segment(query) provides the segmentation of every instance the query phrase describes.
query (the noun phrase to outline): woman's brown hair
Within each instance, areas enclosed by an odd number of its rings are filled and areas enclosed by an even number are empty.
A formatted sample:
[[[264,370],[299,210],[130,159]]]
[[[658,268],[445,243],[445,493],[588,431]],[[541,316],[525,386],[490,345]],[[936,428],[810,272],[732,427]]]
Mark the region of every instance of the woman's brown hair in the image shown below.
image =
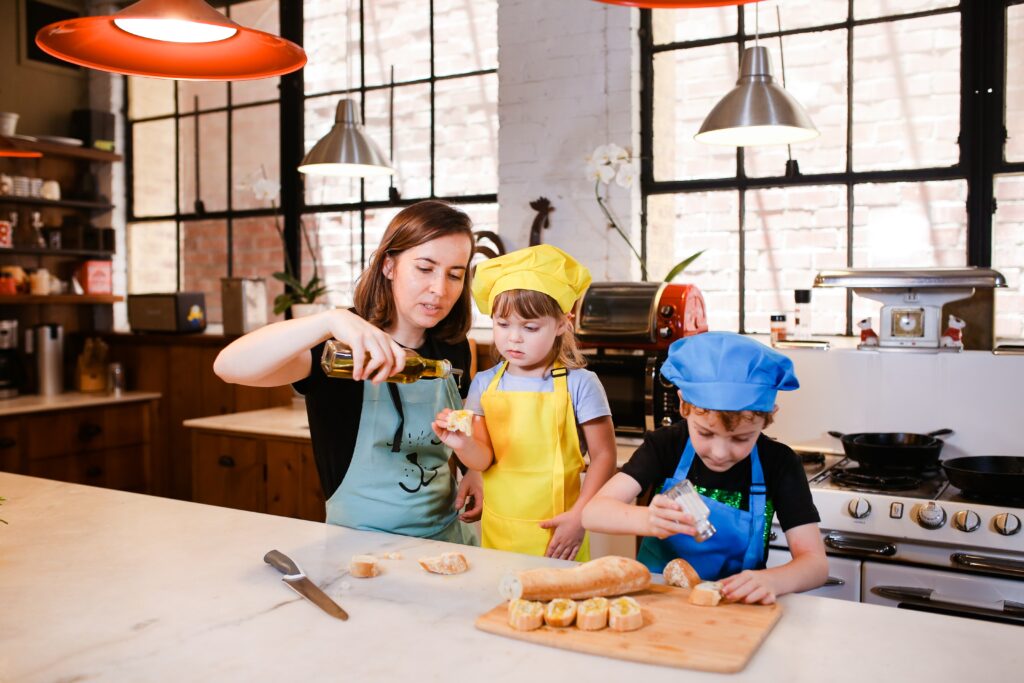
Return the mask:
[[[492,306],[492,317],[504,318],[514,314],[525,319],[535,319],[543,317],[550,317],[558,320],[567,319],[568,328],[554,340],[552,360],[556,360],[569,369],[583,368],[587,362],[579,350],[572,322],[561,309],[555,299],[545,293],[531,290],[517,289],[503,292],[496,297]]]
[[[377,327],[385,329],[393,324],[397,316],[391,281],[384,273],[385,258],[396,258],[406,250],[449,235],[465,235],[473,245],[472,222],[468,215],[445,202],[436,200],[425,200],[412,205],[399,212],[390,222],[370,263],[360,276],[354,294],[354,307],[358,315]],[[469,262],[467,263],[462,292],[449,313],[431,331],[431,337],[447,343],[456,343],[464,340],[472,320]]]

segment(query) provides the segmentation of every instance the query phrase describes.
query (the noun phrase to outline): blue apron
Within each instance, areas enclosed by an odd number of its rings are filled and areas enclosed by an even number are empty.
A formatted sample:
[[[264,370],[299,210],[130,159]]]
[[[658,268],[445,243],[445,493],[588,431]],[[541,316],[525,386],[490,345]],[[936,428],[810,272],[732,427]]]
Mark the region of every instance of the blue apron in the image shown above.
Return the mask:
[[[716,529],[716,533],[701,544],[686,534],[678,534],[662,540],[654,537],[644,537],[637,558],[653,572],[660,573],[669,561],[679,556],[691,564],[703,580],[714,581],[733,575],[743,570],[763,568],[766,495],[763,473],[756,444],[750,455],[751,465],[751,486],[749,492],[749,511],[741,510],[701,495],[710,512],[709,519]],[[692,444],[689,440],[673,477],[665,481],[661,490],[665,490],[687,477],[695,456]]]
[[[438,412],[447,407],[462,408],[454,377],[441,380],[423,380],[409,384],[385,383],[379,386],[365,380],[358,434],[351,462],[342,482],[327,502],[327,522],[352,528],[385,532],[465,544],[475,544],[471,530],[457,519],[458,513],[454,506],[457,490],[454,476],[449,466],[451,450],[437,439],[430,426]]]

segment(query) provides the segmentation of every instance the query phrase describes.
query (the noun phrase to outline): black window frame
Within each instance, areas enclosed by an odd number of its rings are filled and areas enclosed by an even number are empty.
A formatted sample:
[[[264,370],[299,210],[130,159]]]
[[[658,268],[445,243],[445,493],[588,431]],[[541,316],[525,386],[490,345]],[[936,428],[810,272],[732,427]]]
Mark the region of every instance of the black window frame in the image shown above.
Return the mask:
[[[853,187],[864,183],[915,182],[957,179],[967,182],[967,265],[989,267],[992,261],[992,216],[995,211],[994,184],[995,175],[1024,172],[1024,162],[1007,162],[1005,156],[1006,17],[1009,6],[1024,4],[1024,0],[965,0],[949,7],[854,20],[854,0],[847,0],[847,20],[813,27],[759,33],[762,41],[799,34],[846,28],[850,37],[854,27],[952,13],[961,14],[960,160],[952,166],[909,169],[853,171],[853,39],[847,40],[847,116],[846,169],[840,172],[750,178],[744,174],[744,148],[737,148],[735,177],[660,181],[654,179],[654,60],[655,54],[735,42],[738,58],[752,37],[745,34],[743,5],[735,7],[738,28],[734,34],[707,39],[654,44],[652,10],[641,10],[639,34],[641,81],[640,101],[641,113],[641,254],[648,257],[647,209],[649,196],[718,190],[737,190],[739,194],[739,289],[738,332],[746,333],[745,301],[746,297],[745,206],[747,190],[815,185],[845,186],[847,195],[846,219],[847,265],[853,267]],[[853,335],[852,292],[846,291],[846,335]]]

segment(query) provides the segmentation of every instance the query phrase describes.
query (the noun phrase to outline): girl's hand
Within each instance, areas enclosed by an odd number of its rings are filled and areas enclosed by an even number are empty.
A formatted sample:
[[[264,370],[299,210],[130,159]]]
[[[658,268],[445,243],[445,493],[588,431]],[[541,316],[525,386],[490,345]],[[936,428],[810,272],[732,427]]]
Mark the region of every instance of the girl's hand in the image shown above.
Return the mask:
[[[648,508],[647,524],[648,528],[646,535],[663,539],[676,534],[685,534],[691,536],[696,535],[695,520],[691,515],[684,513],[678,504],[665,496],[659,494],[654,496]]]
[[[722,592],[725,599],[734,602],[769,604],[775,603],[777,590],[770,575],[763,571],[746,570],[722,580],[723,588]]]
[[[377,385],[405,367],[406,351],[388,334],[352,312],[342,309],[336,309],[326,314],[329,332],[335,338],[351,348],[353,355],[353,379],[357,381],[370,380]]]
[[[467,500],[473,504],[459,515],[460,520],[467,523],[479,521],[482,512],[483,492],[482,474],[474,470],[467,470],[463,475],[458,488],[455,506],[456,510],[461,510],[463,506],[468,504]]]
[[[540,522],[539,527],[546,529],[555,529],[544,556],[559,559],[570,560],[574,559],[582,544],[585,533],[581,519],[581,513],[571,510],[554,517]]]
[[[472,438],[460,431],[449,431],[447,428],[447,421],[448,415],[452,412],[452,408],[445,408],[436,415],[435,420],[431,425],[434,432],[438,438],[443,443],[457,453],[465,449],[473,443]]]

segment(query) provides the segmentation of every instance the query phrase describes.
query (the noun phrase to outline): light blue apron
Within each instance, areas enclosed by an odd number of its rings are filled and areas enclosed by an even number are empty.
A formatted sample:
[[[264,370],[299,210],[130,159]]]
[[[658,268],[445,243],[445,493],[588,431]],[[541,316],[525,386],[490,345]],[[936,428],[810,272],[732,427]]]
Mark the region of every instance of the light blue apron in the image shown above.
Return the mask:
[[[327,522],[352,528],[385,532],[473,545],[472,532],[457,518],[459,512],[453,507],[457,491],[454,477],[449,466],[451,450],[437,439],[430,426],[438,412],[447,407],[462,408],[455,404],[458,393],[453,376],[443,380],[423,380],[409,384],[385,383],[377,386],[365,380],[358,434],[351,463],[341,484],[327,502]]]
[[[679,557],[690,563],[703,580],[714,581],[733,575],[745,569],[763,569],[766,493],[763,473],[756,444],[751,454],[751,486],[749,492],[749,511],[740,510],[702,495],[702,499],[710,510],[709,519],[716,529],[716,533],[709,539],[700,544],[690,536],[680,533],[662,540],[653,537],[644,537],[637,558],[653,572],[660,573],[670,560]],[[666,490],[688,476],[695,454],[692,443],[688,440],[682,457],[672,478],[666,480],[661,490]]]

